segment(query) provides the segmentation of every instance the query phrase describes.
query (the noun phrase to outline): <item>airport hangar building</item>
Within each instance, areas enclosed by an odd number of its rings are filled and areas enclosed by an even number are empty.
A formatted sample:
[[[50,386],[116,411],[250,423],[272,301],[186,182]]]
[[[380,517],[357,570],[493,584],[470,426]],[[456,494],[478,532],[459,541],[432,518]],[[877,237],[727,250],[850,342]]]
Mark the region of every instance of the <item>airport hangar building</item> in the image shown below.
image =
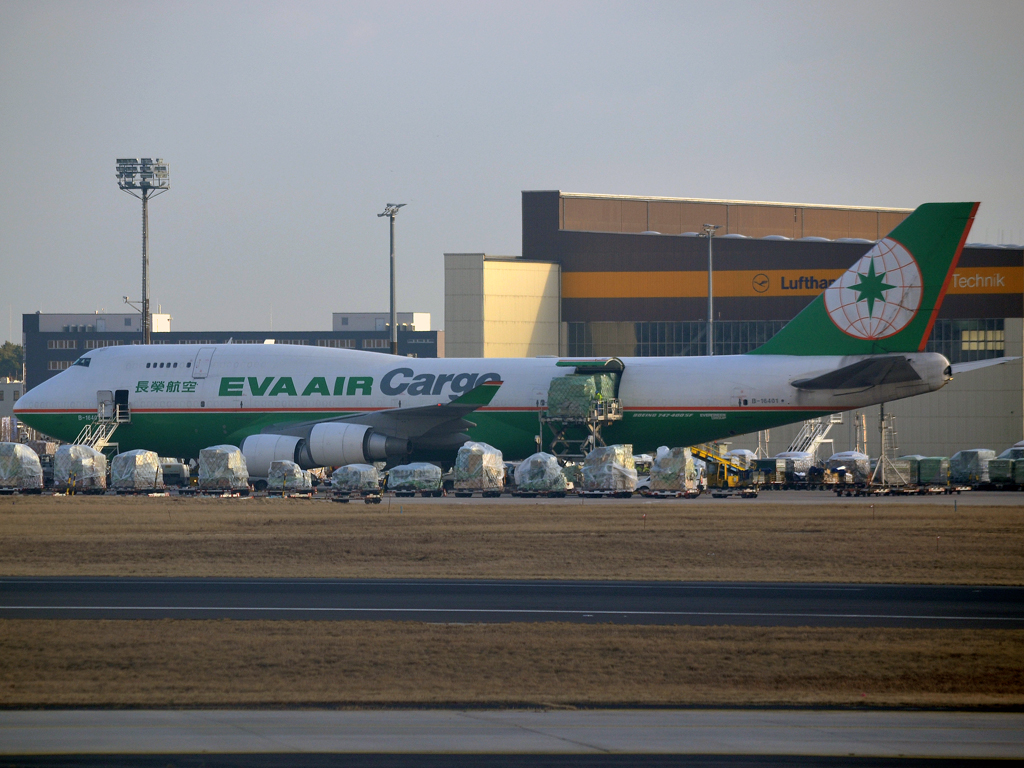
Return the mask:
[[[445,344],[448,357],[589,356],[674,356],[707,354],[707,239],[697,236],[705,223],[720,225],[713,240],[714,354],[744,354],[765,342],[913,210],[903,209],[523,191],[522,196],[522,256],[515,257],[468,253],[445,253]],[[999,451],[1024,438],[1024,371],[1019,361],[961,374],[939,392],[887,404],[885,412],[895,414],[899,452],[949,456],[961,449],[983,447]],[[1024,247],[971,244],[966,245],[927,347],[955,363],[1022,354],[1024,346]],[[829,433],[836,451],[853,449],[865,434],[870,453],[878,455],[878,407],[850,413]],[[769,452],[785,451],[800,425],[771,429]],[[731,447],[756,448],[757,434],[732,437]],[[855,428],[855,419],[863,414],[867,420]]]

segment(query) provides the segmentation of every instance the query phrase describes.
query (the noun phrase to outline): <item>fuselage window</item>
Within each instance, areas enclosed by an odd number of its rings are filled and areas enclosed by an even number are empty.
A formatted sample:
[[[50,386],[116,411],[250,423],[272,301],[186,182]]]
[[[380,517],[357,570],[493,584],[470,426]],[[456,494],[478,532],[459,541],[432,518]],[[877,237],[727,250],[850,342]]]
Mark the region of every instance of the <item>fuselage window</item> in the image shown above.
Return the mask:
[[[151,367],[151,364],[149,363],[147,363],[146,366],[147,369]]]
[[[177,367],[177,363],[175,363],[177,362],[173,363],[173,367],[175,368]]]
[[[186,367],[189,368],[191,367],[191,362],[187,362],[189,363],[186,363]]]
[[[159,366],[160,368],[164,368],[164,363],[160,363]]]

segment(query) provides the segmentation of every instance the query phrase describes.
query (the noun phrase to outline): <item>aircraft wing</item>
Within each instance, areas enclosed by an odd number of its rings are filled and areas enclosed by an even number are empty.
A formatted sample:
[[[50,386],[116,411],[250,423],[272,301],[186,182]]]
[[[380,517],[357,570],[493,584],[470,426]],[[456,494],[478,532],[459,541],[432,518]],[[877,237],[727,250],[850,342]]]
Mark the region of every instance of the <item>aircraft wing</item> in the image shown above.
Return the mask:
[[[499,381],[487,381],[450,402],[418,407],[391,409],[342,417],[298,423],[272,425],[262,429],[263,433],[288,435],[306,438],[314,425],[333,422],[358,424],[369,426],[376,432],[393,437],[413,440],[418,449],[428,448],[459,447],[469,438],[465,431],[476,424],[464,418],[479,408],[489,404],[503,382]]]
[[[880,385],[916,381],[920,380],[920,376],[903,356],[887,356],[866,359],[812,378],[794,380],[791,385],[803,390],[825,390],[864,389]]]

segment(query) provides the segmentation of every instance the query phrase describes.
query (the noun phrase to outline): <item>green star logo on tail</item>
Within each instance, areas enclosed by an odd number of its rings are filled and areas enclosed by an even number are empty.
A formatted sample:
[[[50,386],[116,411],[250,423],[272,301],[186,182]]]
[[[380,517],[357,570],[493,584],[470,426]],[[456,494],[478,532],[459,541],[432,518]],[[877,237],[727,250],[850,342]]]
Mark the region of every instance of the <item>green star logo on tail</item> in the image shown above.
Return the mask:
[[[861,281],[849,288],[858,293],[858,302],[863,301],[867,302],[869,316],[874,316],[874,305],[875,301],[885,302],[884,291],[897,287],[884,282],[886,272],[876,275],[874,261],[872,258],[868,273],[859,275]]]

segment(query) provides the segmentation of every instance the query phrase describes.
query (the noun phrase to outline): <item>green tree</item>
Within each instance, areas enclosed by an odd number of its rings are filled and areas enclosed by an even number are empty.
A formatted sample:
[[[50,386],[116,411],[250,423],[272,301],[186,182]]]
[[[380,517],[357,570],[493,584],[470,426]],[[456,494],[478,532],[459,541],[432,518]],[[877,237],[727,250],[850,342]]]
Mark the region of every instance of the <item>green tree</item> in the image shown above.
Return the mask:
[[[0,378],[6,377],[20,380],[22,375],[23,357],[23,349],[21,345],[16,345],[8,341],[3,344],[0,348]]]

